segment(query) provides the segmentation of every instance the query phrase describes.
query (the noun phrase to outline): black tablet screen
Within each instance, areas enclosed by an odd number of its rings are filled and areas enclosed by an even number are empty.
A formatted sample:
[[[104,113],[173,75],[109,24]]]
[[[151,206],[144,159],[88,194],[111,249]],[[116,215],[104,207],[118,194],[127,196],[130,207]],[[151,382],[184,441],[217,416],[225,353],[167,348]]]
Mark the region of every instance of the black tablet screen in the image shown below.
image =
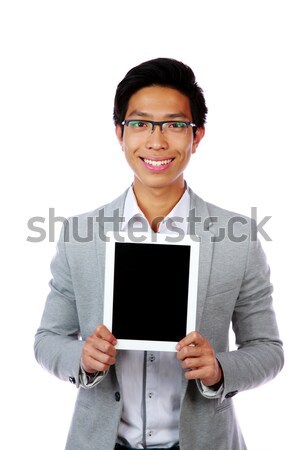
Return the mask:
[[[183,245],[144,243],[127,243],[115,242],[115,251],[112,332],[117,339],[147,340],[156,341],[178,341],[186,335],[186,327],[188,296],[190,256],[190,245]]]

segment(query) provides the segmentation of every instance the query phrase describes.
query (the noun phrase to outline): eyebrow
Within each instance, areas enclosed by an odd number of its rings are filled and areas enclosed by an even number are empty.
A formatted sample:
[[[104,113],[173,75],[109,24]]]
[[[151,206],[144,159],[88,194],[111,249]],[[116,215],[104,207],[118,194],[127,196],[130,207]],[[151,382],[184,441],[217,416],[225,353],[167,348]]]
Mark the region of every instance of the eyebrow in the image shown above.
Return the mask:
[[[190,120],[183,112],[179,111],[180,112],[166,114],[164,117],[167,119],[185,119]],[[154,116],[150,114],[149,113],[137,110],[133,110],[128,116],[129,117],[135,116],[140,117],[146,117],[150,118]]]

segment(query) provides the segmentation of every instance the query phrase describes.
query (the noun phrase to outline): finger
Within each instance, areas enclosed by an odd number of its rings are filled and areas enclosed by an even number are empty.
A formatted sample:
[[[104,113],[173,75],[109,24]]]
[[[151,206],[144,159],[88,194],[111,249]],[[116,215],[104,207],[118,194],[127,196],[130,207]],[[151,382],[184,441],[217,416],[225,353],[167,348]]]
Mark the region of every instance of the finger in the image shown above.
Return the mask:
[[[112,354],[104,353],[95,346],[91,345],[88,341],[82,350],[82,364],[85,371],[89,373],[97,371],[103,371],[108,369],[111,365],[115,364],[116,360],[116,349],[109,343],[110,347],[114,350]],[[99,340],[101,339],[96,339]]]
[[[117,341],[113,334],[111,333],[105,325],[101,324],[96,328],[95,332],[94,332],[97,337],[109,342],[114,345],[118,342]]]
[[[90,353],[92,353],[94,349],[102,353],[107,354],[113,357],[115,357],[116,353],[116,349],[113,344],[106,340],[102,339],[98,337],[90,336],[91,337],[87,337],[85,346],[86,350]]]
[[[95,348],[91,348],[93,349],[89,349],[85,350],[85,354],[87,358],[88,359],[92,359],[100,363],[102,363],[106,365],[111,365],[115,363],[116,361],[116,355],[111,355],[107,353],[104,353],[100,351]]]
[[[87,358],[83,358],[82,361],[82,365],[84,370],[88,373],[102,372],[108,370],[112,364],[113,365],[116,361],[110,361],[107,363],[98,360],[93,358],[92,356],[88,356]]]
[[[211,346],[210,345],[207,339],[205,339],[198,345],[191,345],[183,347],[179,352],[178,350],[177,357],[178,359],[183,361],[187,358],[204,358],[202,357],[214,359],[215,357],[215,353]]]
[[[178,343],[176,347],[176,348],[179,352],[183,347],[193,345],[200,345],[204,340],[204,339],[198,332],[194,331],[192,332],[191,332],[180,341]]]
[[[185,378],[188,380],[200,379],[201,380],[205,377],[206,373],[206,371],[201,368],[196,368],[198,369],[188,370],[184,373]]]
[[[182,361],[181,365],[183,369],[190,369],[188,370],[199,368],[213,366],[214,364],[214,359],[209,355],[203,355],[199,357],[192,357],[186,358]]]
[[[193,369],[187,370],[185,373],[185,378],[189,380],[194,379],[199,379],[207,386],[213,386],[223,381],[223,373],[221,368],[220,367],[208,366],[203,366],[205,367],[201,367]]]

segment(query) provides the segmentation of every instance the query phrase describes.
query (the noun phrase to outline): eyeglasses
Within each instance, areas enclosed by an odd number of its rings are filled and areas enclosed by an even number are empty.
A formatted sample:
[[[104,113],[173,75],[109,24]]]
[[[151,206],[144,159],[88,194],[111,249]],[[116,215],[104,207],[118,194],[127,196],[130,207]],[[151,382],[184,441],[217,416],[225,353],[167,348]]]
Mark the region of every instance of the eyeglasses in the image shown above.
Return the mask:
[[[135,120],[129,119],[131,120],[124,120],[120,125],[126,125],[130,131],[136,134],[141,133],[149,134],[153,133],[155,126],[159,126],[162,133],[169,135],[185,135],[189,127],[195,127],[197,126],[193,123],[185,121],[161,121],[139,120]]]

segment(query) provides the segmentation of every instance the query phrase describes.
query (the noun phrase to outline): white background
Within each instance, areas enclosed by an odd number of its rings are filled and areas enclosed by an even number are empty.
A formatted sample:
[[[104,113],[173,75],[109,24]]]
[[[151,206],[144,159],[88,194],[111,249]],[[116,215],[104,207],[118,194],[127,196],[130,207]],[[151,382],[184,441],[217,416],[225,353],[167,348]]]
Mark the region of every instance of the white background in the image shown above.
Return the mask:
[[[55,208],[55,215],[64,217],[93,209],[119,195],[130,183],[132,178],[114,134],[112,110],[116,85],[131,67],[145,60],[161,56],[174,57],[190,65],[204,91],[209,111],[206,135],[186,172],[186,178],[192,189],[208,201],[249,216],[251,206],[258,206],[258,221],[269,214],[272,218],[265,227],[273,242],[262,241],[271,267],[275,293],[274,298],[281,335],[285,343],[286,365],[280,375],[270,384],[234,397],[237,413],[250,450],[299,449],[297,409],[292,408],[299,402],[299,348],[298,341],[299,315],[299,204],[297,192],[298,179],[300,79],[299,60],[299,17],[297,1],[232,0],[216,1],[186,1],[152,0],[148,2],[112,1],[21,1],[7,0],[0,3],[0,31],[1,223],[1,403],[2,419],[0,447],[5,449],[56,450],[63,449],[76,395],[76,388],[53,377],[36,364],[33,355],[33,338],[41,317],[50,277],[49,264],[55,250],[55,242],[49,242],[47,223],[50,208]],[[41,243],[26,242],[27,235],[36,236],[26,225],[32,216],[44,216],[47,239]],[[58,222],[55,241],[60,227]]]

